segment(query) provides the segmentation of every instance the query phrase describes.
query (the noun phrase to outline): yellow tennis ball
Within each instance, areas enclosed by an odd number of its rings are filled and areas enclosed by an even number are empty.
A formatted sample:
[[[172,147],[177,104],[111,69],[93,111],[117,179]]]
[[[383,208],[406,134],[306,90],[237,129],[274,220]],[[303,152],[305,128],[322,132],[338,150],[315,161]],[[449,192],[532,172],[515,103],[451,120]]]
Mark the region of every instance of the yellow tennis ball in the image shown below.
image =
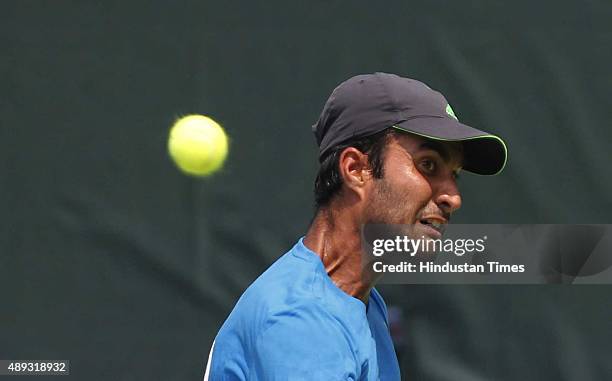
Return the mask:
[[[168,152],[171,157],[180,170],[187,174],[197,176],[206,176],[211,174],[221,168],[227,156],[228,150],[228,139],[222,127],[211,118],[201,115],[188,115],[177,120],[171,128],[168,141]]]

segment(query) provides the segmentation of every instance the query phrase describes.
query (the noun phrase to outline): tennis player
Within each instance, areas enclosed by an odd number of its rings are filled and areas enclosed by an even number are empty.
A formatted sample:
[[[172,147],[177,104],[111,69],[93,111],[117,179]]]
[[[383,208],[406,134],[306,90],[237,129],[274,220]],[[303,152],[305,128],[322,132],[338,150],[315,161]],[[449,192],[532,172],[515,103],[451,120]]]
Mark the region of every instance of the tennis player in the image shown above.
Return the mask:
[[[315,181],[316,214],[306,235],[281,257],[246,290],[216,336],[205,373],[205,380],[321,380],[328,381],[351,380],[400,380],[399,366],[390,336],[386,304],[374,287],[376,279],[362,276],[361,228],[368,223],[415,224],[418,236],[438,236],[462,202],[455,177],[461,169],[484,175],[496,174],[503,169],[507,156],[505,144],[498,137],[460,123],[444,96],[421,82],[385,73],[354,76],[333,90],[313,130],[319,147],[320,168]]]

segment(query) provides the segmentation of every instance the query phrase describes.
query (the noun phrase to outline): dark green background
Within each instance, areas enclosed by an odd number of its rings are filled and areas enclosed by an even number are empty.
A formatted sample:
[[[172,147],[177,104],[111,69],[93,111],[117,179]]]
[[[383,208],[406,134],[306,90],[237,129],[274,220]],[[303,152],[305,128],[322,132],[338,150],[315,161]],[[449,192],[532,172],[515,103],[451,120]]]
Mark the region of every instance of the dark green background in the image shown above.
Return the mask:
[[[464,175],[461,182],[465,205],[454,220],[465,223],[610,223],[612,181],[610,168],[612,133],[612,4],[608,1],[435,1],[373,3],[364,1],[248,2],[40,1],[4,1],[0,6],[0,206],[3,217],[0,239],[0,359],[70,359],[73,380],[200,380],[212,339],[244,288],[304,233],[312,216],[312,185],[317,166],[315,145],[310,129],[330,92],[338,83],[355,74],[382,70],[420,79],[445,93],[461,121],[500,134],[509,145],[510,160],[503,174],[492,178]],[[401,363],[405,380],[605,380],[612,376],[612,309],[609,286],[388,286],[382,291],[388,303],[403,308],[406,343]],[[165,142],[169,126],[178,115],[203,112],[223,124],[231,138],[231,153],[222,173],[200,181],[181,175],[167,158]]]

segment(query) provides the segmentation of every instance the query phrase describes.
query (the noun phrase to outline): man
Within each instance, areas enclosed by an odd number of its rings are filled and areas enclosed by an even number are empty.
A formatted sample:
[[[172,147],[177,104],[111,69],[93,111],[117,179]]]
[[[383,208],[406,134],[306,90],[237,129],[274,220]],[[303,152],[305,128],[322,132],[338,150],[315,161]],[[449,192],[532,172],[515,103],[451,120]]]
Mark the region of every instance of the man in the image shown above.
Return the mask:
[[[444,97],[421,82],[384,73],[354,76],[333,91],[313,129],[319,148],[320,169],[315,182],[316,214],[307,234],[255,281],[244,293],[217,335],[210,354],[205,380],[400,380],[399,367],[390,336],[385,302],[374,287],[375,279],[362,276],[361,228],[368,223],[413,224],[418,235],[437,236],[462,202],[455,178],[461,168],[478,174],[491,175],[501,171],[506,161],[506,148],[500,138],[459,123]]]

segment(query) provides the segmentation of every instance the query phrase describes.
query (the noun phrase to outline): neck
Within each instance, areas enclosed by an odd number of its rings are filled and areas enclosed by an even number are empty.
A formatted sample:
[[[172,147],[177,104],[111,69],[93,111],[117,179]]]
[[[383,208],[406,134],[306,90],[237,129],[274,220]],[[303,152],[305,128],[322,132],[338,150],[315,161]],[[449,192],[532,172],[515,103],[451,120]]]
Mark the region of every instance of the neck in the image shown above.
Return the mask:
[[[305,246],[319,256],[327,273],[336,286],[349,295],[350,295],[367,304],[370,291],[375,284],[375,279],[365,276],[362,270],[361,225],[356,216],[351,216],[348,210],[343,211],[329,208],[319,210],[312,223],[303,241]]]

